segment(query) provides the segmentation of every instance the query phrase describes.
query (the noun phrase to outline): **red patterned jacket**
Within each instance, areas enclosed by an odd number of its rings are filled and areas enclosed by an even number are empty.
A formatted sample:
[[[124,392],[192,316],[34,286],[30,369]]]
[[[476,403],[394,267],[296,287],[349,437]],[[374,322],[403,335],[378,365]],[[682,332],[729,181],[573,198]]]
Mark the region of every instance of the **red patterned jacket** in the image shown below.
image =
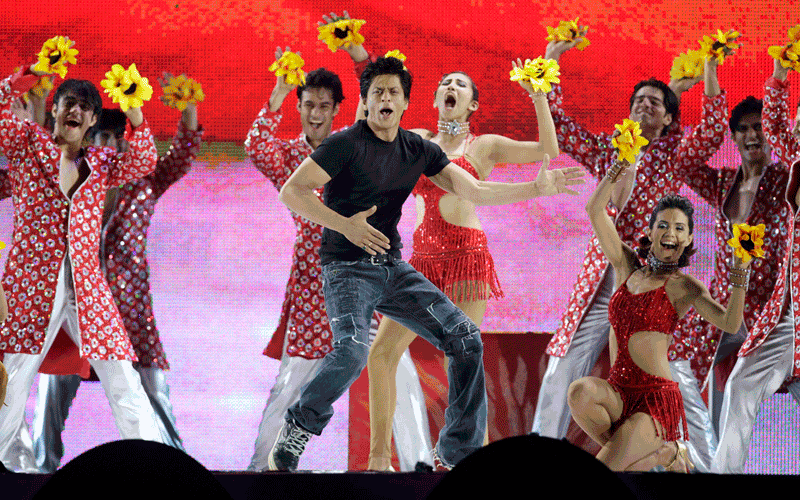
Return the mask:
[[[146,257],[147,235],[157,202],[169,187],[189,172],[193,159],[198,153],[201,144],[202,130],[194,131],[187,129],[181,120],[169,151],[164,156],[159,158],[154,172],[140,179],[127,183],[120,187],[116,206],[103,231],[101,262],[112,294],[140,364],[146,367],[155,367],[165,370],[169,368],[155,323],[152,305],[153,301],[149,283],[149,267]]]
[[[309,359],[323,358],[331,349],[332,336],[325,305],[320,277],[320,263],[319,254],[323,227],[292,212],[297,231],[293,256],[293,261],[282,310],[280,322],[263,354],[279,360],[284,352],[284,337],[288,329],[288,344],[285,351],[289,356],[299,356]],[[278,112],[270,112],[268,102],[256,118],[245,142],[245,148],[255,167],[262,173],[280,190],[292,174],[313,150],[303,134],[292,140],[283,140],[275,137],[274,133],[283,116]],[[323,190],[319,189],[315,192],[321,200]]]
[[[765,328],[773,329],[780,317],[785,280],[784,262],[787,256],[787,228],[791,223],[791,209],[783,199],[788,179],[788,168],[779,162],[767,166],[756,193],[750,213],[746,222],[751,225],[765,224],[766,230],[764,248],[766,253],[765,258],[756,260],[751,264],[752,273],[746,297],[744,312],[744,324],[750,332],[765,314],[771,318]],[[686,184],[709,204],[716,214],[715,234],[717,242],[714,271],[714,275],[708,288],[713,299],[726,306],[730,298],[730,267],[733,260],[733,249],[726,243],[732,236],[732,226],[723,210],[736,181],[741,179],[743,169],[718,169],[685,161],[677,165],[676,173]],[[692,309],[681,321],[678,328],[684,337],[697,339],[696,357],[691,364],[696,376],[701,383],[707,379],[722,332],[704,320]],[[776,290],[779,296],[774,303],[771,298]]]
[[[748,356],[757,350],[777,324],[787,302],[793,309],[795,321],[793,370],[789,378],[800,377],[800,291],[800,218],[794,203],[794,196],[800,183],[800,146],[789,130],[790,117],[788,108],[789,88],[788,81],[782,82],[770,77],[765,84],[764,107],[762,113],[762,125],[767,139],[783,165],[792,165],[790,171],[777,188],[788,185],[788,191],[781,189],[775,198],[770,199],[773,223],[777,228],[769,230],[784,252],[772,260],[768,253],[763,260],[769,259],[777,269],[773,272],[778,274],[775,286],[763,310],[749,331],[749,335],[739,351],[738,356]],[[791,288],[787,288],[786,283],[787,277],[791,282]],[[766,183],[762,180],[758,190]],[[754,288],[751,283],[750,292]],[[755,276],[751,276],[751,282]]]
[[[673,175],[674,163],[685,160],[704,165],[717,150],[724,138],[725,96],[723,94],[714,98],[703,97],[701,123],[684,140],[677,120],[656,140],[651,143],[637,165],[634,185],[627,203],[619,210],[610,206],[608,210],[623,241],[634,249],[638,246],[638,239],[643,235],[653,208],[659,199],[668,194],[677,194],[683,183]],[[615,153],[610,134],[592,134],[565,114],[562,107],[562,88],[557,84],[548,96],[557,134],[559,148],[585,167],[599,182],[606,174],[607,168],[613,164]],[[545,351],[552,356],[563,357],[569,348],[574,334],[592,303],[609,264],[603,254],[596,236],[592,236],[587,247],[584,263],[559,326]],[[682,338],[679,331],[670,348],[669,355],[671,361],[677,359],[691,359],[695,340]]]
[[[136,357],[99,263],[99,249],[105,193],[109,187],[132,181],[152,172],[155,167],[157,155],[152,135],[146,122],[132,131],[129,126],[125,136],[131,147],[130,152],[119,154],[109,148],[86,147],[84,157],[90,169],[89,177],[75,192],[71,201],[64,196],[59,185],[59,166],[61,151],[43,128],[28,121],[20,121],[8,109],[12,99],[20,95],[21,89],[11,90],[16,75],[0,81],[0,148],[9,160],[9,172],[14,210],[14,231],[3,278],[3,285],[8,298],[9,314],[0,331],[0,352],[39,354],[50,319],[58,276],[68,245],[73,268],[82,358],[136,361]]]

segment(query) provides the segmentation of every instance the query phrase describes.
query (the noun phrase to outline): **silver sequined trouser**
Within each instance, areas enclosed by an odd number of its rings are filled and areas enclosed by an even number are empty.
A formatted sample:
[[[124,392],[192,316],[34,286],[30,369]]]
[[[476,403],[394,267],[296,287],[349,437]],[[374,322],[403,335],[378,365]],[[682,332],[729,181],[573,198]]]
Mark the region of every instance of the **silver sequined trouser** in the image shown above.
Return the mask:
[[[727,381],[723,398],[720,421],[720,441],[712,463],[712,472],[738,474],[743,473],[747,457],[753,427],[761,403],[776,392],[792,372],[794,351],[794,319],[790,309],[782,317],[778,325],[767,337],[757,350],[748,356],[739,358]],[[789,385],[789,390],[795,400],[800,403],[800,381]]]
[[[73,342],[80,347],[81,340],[78,327],[75,293],[72,285],[69,262],[66,257],[59,274],[50,323],[46,332],[44,345],[39,355],[5,353],[4,363],[9,374],[9,383],[5,406],[0,407],[0,457],[8,469],[16,470],[19,465],[33,460],[33,451],[29,446],[19,447],[26,402],[36,374],[44,358],[51,347],[62,323]],[[112,410],[119,431],[123,439],[144,439],[158,442],[162,441],[154,411],[144,391],[139,375],[134,369],[130,361],[113,361],[89,360],[90,364],[100,379]]]
[[[600,354],[607,344],[610,331],[610,324],[608,318],[608,304],[614,290],[613,284],[614,274],[610,269],[605,274],[594,300],[574,335],[565,357],[549,356],[547,368],[539,392],[532,431],[546,437],[561,439],[566,436],[571,417],[571,413],[567,401],[568,388],[572,382],[590,374]],[[711,429],[708,409],[702,399],[696,380],[692,375],[687,362],[679,361],[670,364],[674,379],[679,384],[686,408],[687,421],[691,441],[687,444],[693,462],[702,470],[707,469],[715,442],[713,433],[708,437],[703,433],[705,439],[699,439],[694,429]]]
[[[77,375],[44,375],[40,376],[36,405],[32,427],[33,433],[33,444],[38,468],[41,473],[53,473],[59,467],[64,451],[61,435],[64,429],[69,410],[77,393],[81,378]],[[169,398],[169,388],[166,382],[166,373],[158,367],[144,367],[134,364],[134,368],[139,374],[144,389],[156,414],[163,443],[184,451],[183,445],[176,426],[176,421]]]
[[[609,269],[600,285],[590,309],[585,314],[564,357],[549,356],[547,368],[539,392],[532,431],[543,436],[559,439],[565,437],[571,418],[571,413],[567,403],[568,388],[572,382],[590,374],[600,354],[607,344],[610,328],[608,317],[608,304],[613,292],[614,272]]]
[[[401,471],[414,471],[418,462],[434,464],[430,452],[432,448],[424,396],[415,366],[407,349],[401,357],[396,376],[397,392],[397,401],[393,424],[393,431]],[[276,381],[272,389],[262,416],[254,452],[248,471],[261,471],[267,469],[267,458],[284,423],[287,410],[299,400],[301,390],[316,374],[323,359],[311,360],[297,356],[289,356],[284,353]],[[369,337],[371,344],[377,329],[377,323],[373,319]]]
[[[703,399],[696,379],[692,371],[690,360],[677,360],[669,363],[673,381],[678,383],[683,400],[690,440],[687,444],[691,459],[697,471],[702,472],[709,472],[712,458],[717,448],[717,437],[712,424],[709,410]]]

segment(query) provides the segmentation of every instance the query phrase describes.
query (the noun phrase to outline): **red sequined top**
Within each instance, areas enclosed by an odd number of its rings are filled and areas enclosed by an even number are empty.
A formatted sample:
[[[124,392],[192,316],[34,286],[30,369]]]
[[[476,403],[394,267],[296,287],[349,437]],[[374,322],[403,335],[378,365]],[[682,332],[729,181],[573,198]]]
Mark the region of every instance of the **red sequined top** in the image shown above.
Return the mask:
[[[615,381],[627,385],[641,386],[656,380],[660,382],[665,379],[646,372],[636,365],[630,355],[628,344],[632,336],[639,332],[659,332],[669,336],[673,334],[679,318],[666,293],[665,284],[655,289],[645,292],[634,294],[629,291],[627,281],[618,289],[609,301],[608,314],[617,342],[617,355],[612,371],[615,376]]]
[[[454,297],[454,284],[461,282],[469,282],[489,285],[488,294],[486,286],[462,287],[456,300],[466,301],[485,300],[491,297],[498,298],[503,295],[495,270],[494,262],[489,252],[485,232],[479,229],[458,226],[445,221],[440,212],[439,202],[446,193],[423,174],[411,194],[423,197],[425,209],[423,220],[415,230],[413,236],[413,256],[408,260],[410,264],[450,297]],[[479,180],[479,174],[470,162],[462,156],[451,161]]]

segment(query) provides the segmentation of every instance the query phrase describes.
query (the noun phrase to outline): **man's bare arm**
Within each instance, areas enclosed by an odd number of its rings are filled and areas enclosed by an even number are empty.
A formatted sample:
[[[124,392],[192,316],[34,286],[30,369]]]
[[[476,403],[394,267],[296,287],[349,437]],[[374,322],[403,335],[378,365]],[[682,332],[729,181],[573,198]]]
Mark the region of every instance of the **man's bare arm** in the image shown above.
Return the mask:
[[[280,192],[280,200],[294,212],[329,229],[341,233],[353,244],[363,249],[371,255],[385,253],[391,246],[388,238],[368,223],[366,219],[378,209],[374,206],[365,211],[357,213],[350,217],[345,217],[324,205],[314,192],[332,179],[314,160],[308,157],[298,168],[286,182]]]

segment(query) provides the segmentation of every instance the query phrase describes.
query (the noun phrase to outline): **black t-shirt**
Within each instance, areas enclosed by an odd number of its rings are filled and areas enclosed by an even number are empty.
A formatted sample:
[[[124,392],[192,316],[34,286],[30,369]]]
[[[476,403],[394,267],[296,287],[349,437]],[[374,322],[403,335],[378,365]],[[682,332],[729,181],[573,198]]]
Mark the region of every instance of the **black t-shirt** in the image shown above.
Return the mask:
[[[413,133],[400,129],[392,143],[377,138],[364,119],[347,129],[329,136],[310,156],[332,178],[324,187],[324,204],[346,218],[366,210],[375,205],[378,211],[367,219],[368,223],[388,237],[391,243],[390,253],[399,258],[402,244],[397,228],[401,215],[402,206],[423,173],[429,177],[438,174],[450,161],[438,146]],[[325,228],[320,252],[322,265],[335,260],[350,261],[369,256],[364,250],[354,245],[340,233]]]

